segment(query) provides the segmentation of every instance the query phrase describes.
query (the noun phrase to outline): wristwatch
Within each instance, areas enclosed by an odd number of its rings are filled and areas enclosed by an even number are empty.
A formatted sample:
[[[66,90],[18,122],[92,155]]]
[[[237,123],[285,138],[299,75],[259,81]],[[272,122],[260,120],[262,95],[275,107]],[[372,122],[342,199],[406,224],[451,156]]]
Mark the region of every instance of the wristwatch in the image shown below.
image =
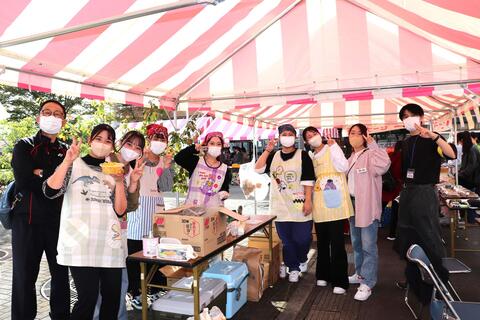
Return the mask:
[[[437,134],[437,136],[434,140],[433,138],[433,142],[437,142],[440,138],[440,134]]]

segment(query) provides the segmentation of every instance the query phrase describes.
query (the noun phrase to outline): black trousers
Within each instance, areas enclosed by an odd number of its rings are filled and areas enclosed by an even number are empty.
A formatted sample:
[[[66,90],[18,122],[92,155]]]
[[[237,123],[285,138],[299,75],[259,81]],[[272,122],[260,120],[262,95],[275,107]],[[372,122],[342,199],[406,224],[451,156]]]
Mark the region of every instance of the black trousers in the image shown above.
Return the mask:
[[[395,250],[399,253],[402,258],[406,258],[406,253],[409,247],[413,244],[417,244],[422,247],[432,264],[434,268],[444,282],[448,281],[448,271],[442,266],[442,258],[446,256],[446,252],[442,242],[441,233],[441,227],[439,221],[439,201],[434,185],[408,185],[401,192],[399,208],[397,234],[397,238],[394,244]],[[432,287],[421,281],[421,276],[416,265],[408,261],[406,271],[407,281],[422,302],[426,303],[430,300]]]
[[[68,267],[59,265],[56,260],[59,229],[59,225],[39,224],[29,224],[25,217],[21,215],[12,215],[12,245],[13,267],[11,313],[12,320],[23,320],[34,319],[37,313],[36,288],[36,282],[38,277],[42,256],[45,251],[51,277],[50,316],[52,320],[61,319],[68,319],[70,315],[70,292],[68,272]]]
[[[74,305],[71,316],[71,320],[79,320],[92,319],[97,301],[100,290],[102,299],[99,316],[99,320],[114,320],[118,319],[118,314],[120,302],[122,275],[122,268],[107,268],[85,267],[69,267],[74,280],[78,296],[78,300]]]
[[[141,272],[140,267],[140,263],[137,261],[131,261],[127,260],[128,286],[128,290],[132,295],[134,297],[140,294],[140,290],[141,286],[140,281],[140,274]],[[130,255],[139,251],[143,250],[143,245],[142,240],[135,240],[127,239],[128,254]],[[152,279],[152,283],[162,285],[166,285],[166,279],[161,272],[157,271]],[[160,290],[157,288],[148,288],[153,293],[157,292]],[[147,265],[147,274],[150,269],[151,265]]]
[[[317,251],[316,276],[317,280],[324,280],[331,283],[332,287],[341,287],[347,290],[349,286],[348,275],[348,265],[345,247],[343,230],[346,219],[326,222],[315,223],[315,228],[317,236]]]

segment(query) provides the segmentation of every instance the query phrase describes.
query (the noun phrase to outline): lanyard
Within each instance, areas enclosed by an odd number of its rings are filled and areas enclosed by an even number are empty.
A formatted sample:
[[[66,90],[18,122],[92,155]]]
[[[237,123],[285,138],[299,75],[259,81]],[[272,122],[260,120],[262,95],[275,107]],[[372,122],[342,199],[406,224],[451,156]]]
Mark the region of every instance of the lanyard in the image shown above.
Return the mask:
[[[414,156],[416,146],[417,140],[418,142],[419,135],[417,135],[415,140],[414,141],[413,145],[412,150],[410,153],[410,164],[409,168],[412,168]]]
[[[358,156],[350,167],[346,175],[347,177],[348,180],[348,176],[350,172],[362,154],[368,150],[368,148],[365,148]]]

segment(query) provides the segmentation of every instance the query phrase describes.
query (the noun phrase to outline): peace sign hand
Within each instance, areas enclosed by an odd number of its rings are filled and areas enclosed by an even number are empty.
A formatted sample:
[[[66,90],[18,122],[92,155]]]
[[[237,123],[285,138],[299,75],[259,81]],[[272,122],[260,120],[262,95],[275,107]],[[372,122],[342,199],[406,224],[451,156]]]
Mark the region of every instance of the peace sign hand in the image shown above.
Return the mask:
[[[327,137],[327,144],[330,146],[334,145],[336,142],[335,140],[330,137]]]
[[[419,135],[423,138],[428,138],[432,139],[436,137],[436,134],[429,130],[425,128],[420,126],[417,124],[415,124],[416,129],[419,131]]]
[[[83,140],[79,139],[73,138],[73,141],[71,145],[67,151],[65,156],[64,160],[67,164],[71,165],[75,159],[77,159],[80,154],[80,149],[82,141]]]
[[[143,158],[140,158],[136,160],[135,166],[132,171],[130,175],[130,181],[131,183],[135,183],[138,182],[143,175],[143,170],[145,166],[145,163],[143,162]]]
[[[367,144],[373,143],[375,141],[373,137],[367,132],[367,136],[363,135],[362,135],[365,140],[366,140]]]
[[[277,143],[277,139],[270,139],[265,149],[266,151],[271,152],[273,151]]]

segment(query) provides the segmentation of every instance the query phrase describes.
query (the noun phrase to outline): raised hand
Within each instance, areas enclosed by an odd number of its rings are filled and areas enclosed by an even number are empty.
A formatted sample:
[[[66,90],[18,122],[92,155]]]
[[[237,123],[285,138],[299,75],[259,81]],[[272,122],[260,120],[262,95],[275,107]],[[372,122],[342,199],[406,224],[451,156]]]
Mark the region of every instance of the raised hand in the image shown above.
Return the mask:
[[[265,149],[266,151],[271,152],[272,152],[277,144],[277,139],[270,139]]]
[[[369,133],[367,133],[367,136],[363,135],[362,135],[365,140],[366,140],[367,144],[369,144],[375,141],[372,136],[371,137]]]
[[[68,150],[67,151],[64,160],[66,162],[69,164],[72,164],[75,159],[77,159],[80,154],[80,149],[82,141],[83,140],[79,139],[74,138],[72,143]]]
[[[336,142],[335,140],[330,137],[327,137],[327,144],[330,146],[334,145]]]
[[[143,170],[145,166],[145,164],[143,161],[144,158],[140,158],[136,160],[135,166],[132,171],[130,175],[130,179],[131,183],[138,182],[143,175]]]
[[[173,158],[173,155],[171,153],[167,153],[164,157],[164,162],[165,168],[170,168]]]
[[[416,129],[419,131],[419,135],[424,138],[429,138],[431,139],[436,138],[437,134],[436,134],[429,130],[416,124],[415,125]]]

